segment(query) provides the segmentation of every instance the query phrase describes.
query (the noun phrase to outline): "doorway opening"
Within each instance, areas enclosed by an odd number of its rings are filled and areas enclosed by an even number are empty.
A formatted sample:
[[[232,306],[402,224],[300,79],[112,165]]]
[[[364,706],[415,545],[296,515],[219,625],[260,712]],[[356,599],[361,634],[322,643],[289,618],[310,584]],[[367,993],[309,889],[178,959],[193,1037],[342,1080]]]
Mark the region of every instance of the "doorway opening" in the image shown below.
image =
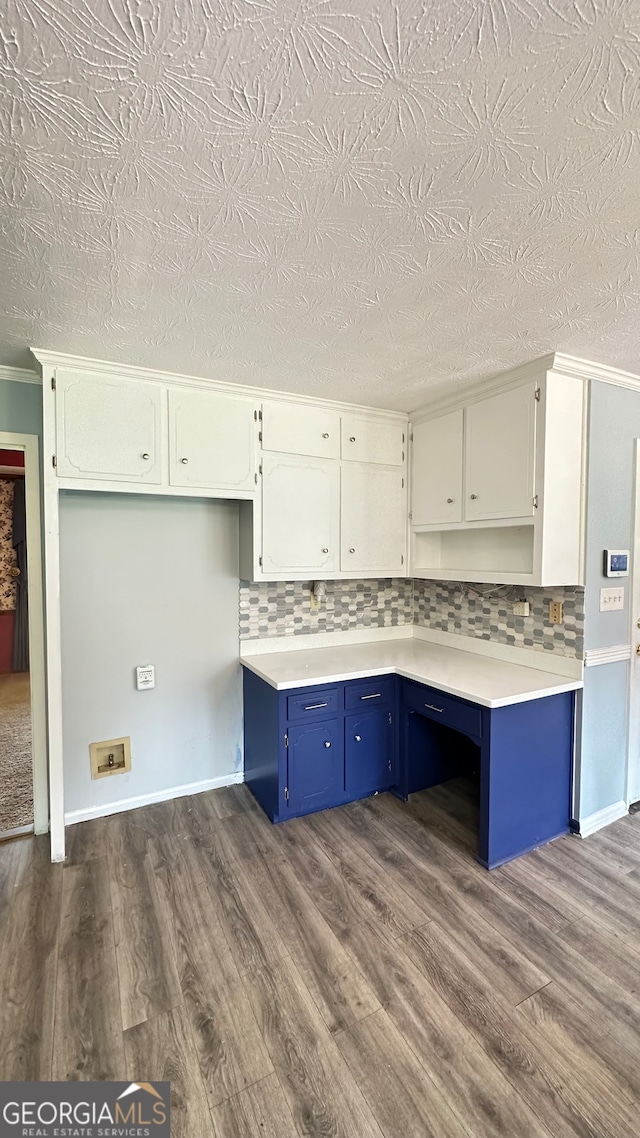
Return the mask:
[[[47,831],[48,825],[45,742],[44,671],[38,453],[36,437],[14,436],[0,433],[0,842],[30,833]]]

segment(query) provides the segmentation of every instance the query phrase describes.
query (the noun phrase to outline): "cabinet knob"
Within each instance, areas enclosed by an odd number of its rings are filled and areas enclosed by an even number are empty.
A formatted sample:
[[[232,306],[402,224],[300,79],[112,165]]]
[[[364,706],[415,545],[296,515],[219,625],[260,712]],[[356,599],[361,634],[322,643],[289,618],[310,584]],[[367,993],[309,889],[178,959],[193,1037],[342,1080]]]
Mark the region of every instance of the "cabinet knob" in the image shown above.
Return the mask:
[[[471,494],[470,496],[471,500],[477,500],[478,496],[477,494]]]
[[[184,457],[180,460],[182,464],[188,464],[188,458]]]
[[[353,443],[354,442],[356,441],[356,437],[354,436],[350,436],[350,440],[349,441]]]
[[[329,551],[328,547],[323,547],[322,550],[323,553],[328,553]]]
[[[325,741],[324,746],[326,748],[330,748],[331,746],[331,742],[329,741]]]
[[[324,432],[322,436],[324,439],[328,439],[330,437],[328,432]]]
[[[453,498],[449,497],[446,499],[447,503],[448,504],[452,504],[454,500]]]
[[[145,453],[142,454],[142,459],[145,460],[149,460],[150,458],[150,454],[145,452]]]
[[[356,553],[355,552],[355,548],[353,547],[351,547],[349,551],[352,554]]]
[[[356,742],[360,742],[361,740],[361,736],[359,735],[355,735],[354,738]]]

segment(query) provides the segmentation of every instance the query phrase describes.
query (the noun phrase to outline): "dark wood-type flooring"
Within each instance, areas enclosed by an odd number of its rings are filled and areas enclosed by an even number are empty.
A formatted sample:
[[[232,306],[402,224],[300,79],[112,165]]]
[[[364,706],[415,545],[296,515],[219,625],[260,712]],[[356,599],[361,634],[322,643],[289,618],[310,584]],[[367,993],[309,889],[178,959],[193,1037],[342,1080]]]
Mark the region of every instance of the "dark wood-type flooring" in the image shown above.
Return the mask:
[[[64,866],[49,864],[47,839],[23,839],[0,847],[0,1041],[0,1079],[170,1079],[172,1086],[173,1138],[317,1138],[565,1138],[636,1138],[640,1130],[640,814],[626,818],[587,840],[565,837],[490,874],[474,862],[476,808],[469,785],[457,782],[414,796],[408,806],[387,795],[272,827],[242,785],[82,824],[69,829],[69,857]]]

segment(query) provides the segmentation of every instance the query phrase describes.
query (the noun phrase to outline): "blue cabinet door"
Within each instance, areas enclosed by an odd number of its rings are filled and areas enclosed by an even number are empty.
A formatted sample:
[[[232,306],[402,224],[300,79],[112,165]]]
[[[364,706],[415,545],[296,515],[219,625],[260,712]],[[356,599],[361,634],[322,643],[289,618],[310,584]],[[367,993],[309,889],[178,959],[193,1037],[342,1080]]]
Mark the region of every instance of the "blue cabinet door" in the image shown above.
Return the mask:
[[[387,789],[395,781],[392,727],[389,710],[381,708],[368,712],[350,715],[345,718],[345,791],[350,798],[368,794]]]
[[[289,809],[291,813],[301,813],[321,809],[344,801],[343,785],[344,779],[344,754],[342,736],[342,721],[338,719],[326,721],[290,726],[288,732],[288,771]]]

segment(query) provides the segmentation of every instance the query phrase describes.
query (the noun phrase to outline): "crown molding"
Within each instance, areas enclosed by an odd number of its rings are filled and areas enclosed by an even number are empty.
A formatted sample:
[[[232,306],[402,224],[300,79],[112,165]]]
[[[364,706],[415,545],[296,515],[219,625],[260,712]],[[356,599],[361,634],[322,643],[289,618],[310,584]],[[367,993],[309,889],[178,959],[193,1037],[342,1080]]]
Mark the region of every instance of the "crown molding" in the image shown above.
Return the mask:
[[[266,388],[260,388],[184,374],[84,357],[32,347],[31,352],[43,367],[54,368],[66,368],[91,373],[114,376],[148,382],[165,383],[173,387],[181,386],[213,390],[226,394],[247,397],[261,402],[274,399],[300,405],[320,404],[338,411],[358,412],[369,416],[386,417],[407,423],[408,416],[406,412],[325,399],[311,395],[303,395]]]
[[[12,382],[20,382],[41,385],[42,381],[41,377],[37,372],[26,369],[0,365],[0,380],[4,380]]]
[[[592,379],[637,390],[640,389],[640,376],[626,371],[556,352],[553,358],[552,371],[585,380]]]
[[[490,374],[483,380],[463,388],[458,388],[455,392],[422,404],[410,413],[411,423],[419,422],[421,418],[428,417],[485,397],[498,391],[551,370],[557,355],[551,353],[503,372]]]
[[[553,352],[512,369],[490,375],[484,380],[432,401],[422,404],[410,413],[410,418],[413,423],[485,397],[502,389],[527,380],[538,374],[552,372],[583,381],[594,380],[640,391],[640,376],[629,372],[557,352]]]

